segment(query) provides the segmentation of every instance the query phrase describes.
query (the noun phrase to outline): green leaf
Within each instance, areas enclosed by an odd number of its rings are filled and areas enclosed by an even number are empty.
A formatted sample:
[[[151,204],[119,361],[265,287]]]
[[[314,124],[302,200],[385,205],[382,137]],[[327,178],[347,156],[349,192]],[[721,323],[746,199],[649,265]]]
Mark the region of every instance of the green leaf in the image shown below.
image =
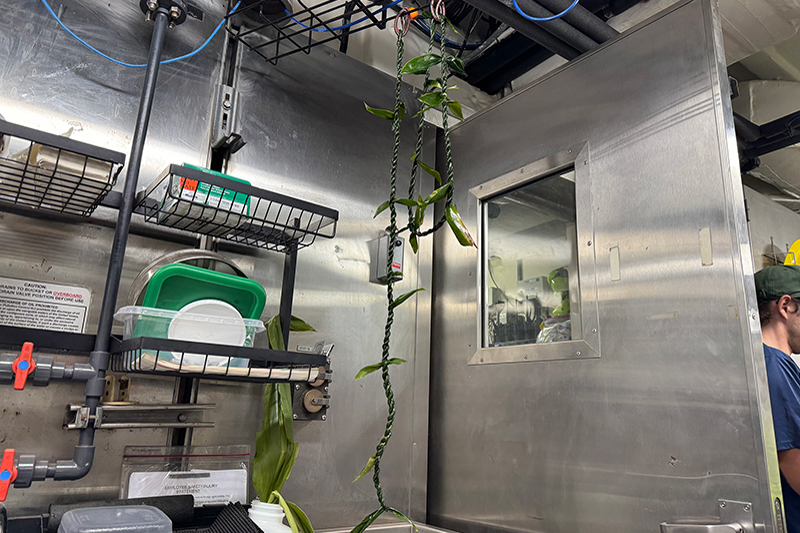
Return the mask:
[[[402,198],[404,199],[399,199],[395,200],[395,203],[398,203],[408,207],[416,207],[418,204],[416,200],[411,199],[407,198]]]
[[[440,63],[442,59],[440,55],[434,54],[427,54],[414,58],[407,62],[405,66],[401,69],[401,74],[406,75],[413,75],[424,74],[433,66]]]
[[[389,309],[394,309],[396,308],[406,301],[412,296],[416,293],[424,290],[424,288],[419,288],[402,295],[393,301],[389,307]]]
[[[283,497],[279,494],[280,493],[276,491],[272,493],[278,498],[279,504],[283,509],[290,527],[293,533],[299,533],[299,528],[293,512]]]
[[[389,120],[393,119],[394,115],[393,111],[385,109],[375,108],[369,106],[368,104],[364,103],[366,110],[372,114],[378,117]]]
[[[356,380],[361,379],[374,372],[380,369],[383,366],[379,363],[377,364],[369,365],[362,368],[357,374],[354,379]]]
[[[390,203],[388,200],[384,202],[377,208],[373,218],[375,218],[382,212],[389,208]]]
[[[398,107],[399,120],[401,121],[405,118],[406,114],[406,109],[405,104],[401,102]]]
[[[433,18],[433,15],[431,11],[429,10],[423,10],[420,14],[421,17],[426,19],[430,19]]]
[[[442,181],[440,173],[431,167],[422,162],[421,160],[417,159],[416,161],[420,168],[421,168],[431,175],[441,184]]]
[[[425,205],[430,205],[440,201],[446,197],[449,190],[452,184],[449,182],[444,185],[445,186],[440,187],[432,192],[424,201]]]
[[[431,107],[437,107],[443,104],[446,99],[446,95],[441,91],[434,91],[421,96],[418,100],[427,105]]]
[[[417,113],[413,116],[414,118],[418,117],[422,115],[429,110],[432,109],[430,106],[422,106],[422,107],[418,113]]]
[[[434,79],[430,79],[425,82],[425,84],[424,88],[426,89],[430,87],[438,88],[439,90],[443,89],[442,82],[441,78],[438,78]]]
[[[463,246],[473,246],[477,248],[476,244],[465,225],[458,212],[454,203],[447,206],[445,213],[446,219],[458,241]]]
[[[445,17],[445,19],[444,19],[449,26],[455,34],[460,35],[462,35],[460,33],[454,25],[450,20],[449,18]]]
[[[384,508],[380,508],[369,515],[362,520],[350,533],[363,533],[380,515],[384,512]]]
[[[316,331],[314,328],[303,320],[295,316],[291,316],[290,331]]]
[[[464,62],[459,58],[452,56],[445,56],[445,63],[450,70],[455,73],[463,75],[466,75],[465,66]]]
[[[406,516],[403,513],[398,510],[393,508],[389,508],[389,511],[393,514],[398,518],[410,524],[414,530],[414,531],[418,531],[418,529],[414,523]]]
[[[292,511],[295,516],[300,527],[304,533],[314,533],[314,529],[310,521],[305,513],[296,505],[296,504],[287,501],[288,506]]]
[[[461,120],[464,120],[462,110],[461,104],[456,101],[448,101],[447,106],[454,116]]]
[[[282,488],[282,483],[288,475],[286,471],[290,471],[296,457],[296,444],[290,441],[287,437],[281,405],[280,391],[276,384],[268,384],[265,389],[264,418],[262,425],[256,437],[256,450],[252,467],[254,487],[263,501],[267,501],[272,493]]]
[[[362,378],[382,368],[383,363],[379,363],[375,364],[366,366],[360,370],[354,379],[357,380]],[[398,358],[392,358],[387,361],[387,365],[400,365],[408,361]]]
[[[412,250],[415,254],[418,253],[419,245],[417,236],[413,233],[409,238],[409,242],[411,246]]]
[[[285,347],[281,324],[280,321],[280,317],[276,315],[266,323],[269,342],[271,350],[285,351]]]
[[[354,483],[360,479],[372,470],[377,457],[374,455],[370,457],[365,466],[360,473],[354,480],[353,483]]]
[[[426,209],[428,205],[424,199],[423,200],[420,194],[418,203],[419,205],[416,210],[414,222],[416,228],[420,229],[423,223]]]

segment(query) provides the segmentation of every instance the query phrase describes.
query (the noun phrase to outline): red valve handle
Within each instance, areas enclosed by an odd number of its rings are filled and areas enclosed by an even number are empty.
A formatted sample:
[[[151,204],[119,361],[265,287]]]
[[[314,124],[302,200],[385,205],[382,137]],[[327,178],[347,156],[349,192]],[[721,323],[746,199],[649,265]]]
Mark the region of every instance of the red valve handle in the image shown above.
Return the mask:
[[[35,370],[35,363],[31,357],[33,350],[33,343],[29,342],[24,343],[19,357],[13,362],[12,369],[15,374],[14,387],[15,390],[23,390],[28,377]]]
[[[10,486],[15,480],[17,476],[17,470],[14,466],[15,449],[6,449],[3,454],[2,464],[0,462],[0,501],[5,501]]]

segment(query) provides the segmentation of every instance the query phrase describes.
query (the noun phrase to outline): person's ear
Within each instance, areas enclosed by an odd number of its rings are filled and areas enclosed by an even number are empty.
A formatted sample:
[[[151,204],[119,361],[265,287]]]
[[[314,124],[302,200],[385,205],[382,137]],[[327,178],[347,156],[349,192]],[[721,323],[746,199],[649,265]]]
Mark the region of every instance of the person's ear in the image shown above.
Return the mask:
[[[783,295],[777,302],[777,311],[782,318],[787,319],[798,311],[798,306],[796,302],[788,295]]]

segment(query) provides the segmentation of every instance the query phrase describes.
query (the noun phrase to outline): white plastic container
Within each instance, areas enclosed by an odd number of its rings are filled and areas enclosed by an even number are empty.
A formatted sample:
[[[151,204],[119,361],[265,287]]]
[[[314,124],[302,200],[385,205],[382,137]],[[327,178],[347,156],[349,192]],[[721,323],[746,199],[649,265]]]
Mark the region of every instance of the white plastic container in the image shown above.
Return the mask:
[[[124,324],[123,339],[138,337],[148,337],[232,345],[252,348],[255,334],[265,331],[262,321],[243,318],[239,315],[213,316],[206,314],[197,314],[183,310],[177,311],[137,306],[126,306],[117,311],[114,318]],[[247,367],[248,360],[239,358],[230,358],[219,356],[208,356],[204,354],[174,353],[171,360],[165,358],[165,353],[158,353],[159,366],[167,363],[180,365],[180,369],[164,368],[164,370],[173,370],[194,371],[198,366],[201,372],[204,367]],[[223,302],[216,302],[220,305],[228,305]],[[204,300],[207,308],[209,300]]]
[[[136,506],[98,507],[71,510],[65,513],[59,525],[58,533],[172,533],[172,524],[169,518],[160,510],[154,507],[137,505]]]
[[[257,499],[251,502],[251,506],[248,512],[250,519],[265,533],[291,533],[291,528],[283,523],[285,515],[280,505],[274,504],[264,503]]]

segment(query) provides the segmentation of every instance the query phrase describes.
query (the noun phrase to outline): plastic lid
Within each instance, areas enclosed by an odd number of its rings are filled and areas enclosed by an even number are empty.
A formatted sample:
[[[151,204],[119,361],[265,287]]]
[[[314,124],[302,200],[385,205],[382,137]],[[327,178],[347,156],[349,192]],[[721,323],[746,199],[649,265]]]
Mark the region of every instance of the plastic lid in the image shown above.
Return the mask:
[[[170,322],[168,330],[168,338],[174,340],[193,341],[236,346],[243,346],[247,337],[247,333],[244,321],[236,308],[222,301],[210,299],[205,299],[191,303],[183,307]],[[221,324],[216,327],[210,327],[204,322],[190,318],[185,320],[184,317],[197,315],[210,316],[217,318],[230,319],[230,323]]]
[[[101,507],[71,510],[65,513],[60,523],[58,533],[172,533],[172,524],[169,518],[159,509],[148,506],[135,505],[135,506]]]

